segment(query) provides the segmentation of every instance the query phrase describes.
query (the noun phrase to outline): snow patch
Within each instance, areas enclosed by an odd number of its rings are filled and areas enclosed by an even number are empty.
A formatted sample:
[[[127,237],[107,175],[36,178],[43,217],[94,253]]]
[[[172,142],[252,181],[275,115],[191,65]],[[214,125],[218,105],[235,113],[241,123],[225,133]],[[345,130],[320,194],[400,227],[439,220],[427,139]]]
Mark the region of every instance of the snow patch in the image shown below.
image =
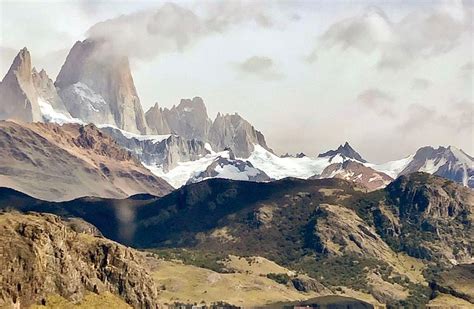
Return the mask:
[[[395,179],[408,165],[413,159],[414,155],[411,155],[407,157],[399,160],[391,161],[381,164],[377,164],[365,163],[366,166],[372,168],[377,171],[382,172],[386,174]]]
[[[164,179],[175,188],[178,188],[186,184],[189,179],[194,177],[198,175],[202,172],[220,156],[225,158],[229,158],[229,151],[217,152],[211,151],[213,152],[199,159],[194,161],[178,162],[178,166],[170,170],[166,174],[163,170],[162,166],[152,165],[143,165],[147,168],[155,175]]]
[[[41,113],[43,117],[44,121],[49,122],[56,123],[62,125],[68,123],[74,123],[83,124],[85,123],[81,120],[59,112],[55,110],[54,109],[52,105],[43,98],[42,97],[38,97],[38,103]]]
[[[171,135],[172,134],[160,135],[143,135],[130,132],[120,129],[117,127],[113,125],[107,124],[101,124],[103,125],[98,125],[98,128],[102,128],[109,127],[119,131],[128,139],[132,139],[132,138],[136,139],[140,141],[150,141],[154,144],[158,143],[170,137]]]
[[[305,179],[320,173],[324,170],[324,168],[333,163],[343,160],[343,158],[336,158],[337,156],[333,158],[332,162],[330,162],[328,157],[318,158],[305,157],[301,158],[288,157],[284,158],[279,157],[271,153],[261,146],[256,144],[253,151],[247,161],[251,162],[254,167],[263,171],[270,177],[276,179],[280,179],[288,177],[293,177]]]
[[[438,169],[442,166],[447,163],[447,160],[444,158],[442,158],[438,160],[432,159],[426,160],[424,164],[419,170],[421,172],[425,172],[431,174],[433,174],[438,171]]]
[[[76,94],[82,98],[81,102],[86,102],[87,104],[87,108],[91,111],[96,112],[100,112],[101,105],[102,106],[107,105],[107,103],[102,96],[96,93],[92,90],[86,85],[80,82],[79,82],[72,85],[73,89],[72,89]]]

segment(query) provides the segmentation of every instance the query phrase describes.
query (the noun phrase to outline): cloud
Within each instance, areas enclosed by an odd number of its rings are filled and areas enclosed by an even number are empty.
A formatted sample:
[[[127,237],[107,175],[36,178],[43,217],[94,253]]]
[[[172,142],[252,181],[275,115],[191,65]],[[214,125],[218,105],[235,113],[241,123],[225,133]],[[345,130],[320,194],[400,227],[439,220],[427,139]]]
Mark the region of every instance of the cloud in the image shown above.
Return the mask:
[[[450,135],[456,135],[457,133],[464,132],[471,133],[474,126],[474,102],[462,101],[454,104],[443,110],[438,110],[433,107],[430,107],[419,104],[411,104],[405,113],[406,117],[397,127],[401,132],[408,133],[418,130],[433,128],[441,128]]]
[[[410,87],[414,90],[423,90],[429,88],[432,84],[432,82],[430,80],[422,78],[414,78],[412,82],[412,87]]]
[[[474,62],[470,61],[460,67],[459,72],[459,76],[464,79],[468,80],[472,80],[472,78],[474,74]]]
[[[399,69],[406,66],[412,61],[420,57],[427,57],[448,52],[460,42],[463,35],[471,35],[473,18],[471,9],[460,3],[453,2],[451,6],[437,7],[422,11],[415,12],[404,17],[401,21],[394,23],[387,16],[383,10],[375,7],[368,8],[363,14],[342,20],[331,25],[320,38],[320,48],[327,48],[338,47],[344,50],[354,49],[367,54],[377,51],[381,54],[377,67],[381,69]]]
[[[376,88],[371,88],[373,89],[368,89],[364,91],[358,95],[357,100],[362,104],[367,107],[372,111],[376,113],[381,116],[396,116],[392,106],[395,100],[393,96]]]
[[[157,9],[147,10],[107,20],[96,24],[89,29],[87,34],[90,39],[98,40],[106,43],[104,48],[110,51],[114,51],[120,54],[143,59],[151,59],[161,53],[167,52],[182,51],[207,36],[227,31],[232,26],[247,22],[253,22],[259,27],[268,28],[274,26],[274,20],[267,12],[265,6],[256,2],[246,1],[224,1],[220,2],[209,2],[194,11],[202,13],[196,13],[192,10],[173,3],[167,3]]]
[[[282,78],[282,75],[276,71],[274,62],[271,58],[263,56],[253,56],[238,64],[238,68],[241,72],[257,76],[263,79],[272,80],[278,79]]]

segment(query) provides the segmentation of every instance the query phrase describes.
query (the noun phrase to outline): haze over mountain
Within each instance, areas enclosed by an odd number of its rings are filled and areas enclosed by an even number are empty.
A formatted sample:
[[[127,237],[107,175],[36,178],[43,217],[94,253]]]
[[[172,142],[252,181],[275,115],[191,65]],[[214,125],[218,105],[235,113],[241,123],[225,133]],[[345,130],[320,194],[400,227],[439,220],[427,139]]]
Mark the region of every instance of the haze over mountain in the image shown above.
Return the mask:
[[[421,171],[442,176],[459,182],[466,186],[474,187],[473,158],[455,147],[434,149],[429,147],[420,149],[415,155],[399,160],[378,165],[368,162],[347,142],[336,149],[319,154],[317,158],[300,155],[296,157],[276,157],[267,145],[264,135],[238,114],[218,114],[213,122],[209,117],[202,98],[182,99],[180,104],[169,109],[154,105],[145,115],[141,109],[140,101],[136,93],[127,57],[115,55],[105,58],[102,51],[103,43],[87,40],[74,45],[54,85],[43,69],[39,73],[32,67],[30,54],[26,48],[20,51],[0,86],[0,91],[5,98],[0,105],[3,119],[83,124],[92,122],[98,125],[102,131],[112,136],[118,144],[128,150],[156,175],[165,179],[175,187],[180,187],[186,183],[209,177],[226,177],[231,179],[266,180],[288,177],[308,178],[313,177],[340,177],[361,183],[370,191],[386,186],[390,180],[400,175]],[[234,172],[222,173],[215,170],[217,161],[223,163],[220,152],[229,149],[237,158],[248,159],[248,163],[226,162],[226,168],[231,168]],[[254,172],[243,175],[247,167]],[[86,86],[87,82],[94,86]],[[258,173],[263,177],[255,177]]]

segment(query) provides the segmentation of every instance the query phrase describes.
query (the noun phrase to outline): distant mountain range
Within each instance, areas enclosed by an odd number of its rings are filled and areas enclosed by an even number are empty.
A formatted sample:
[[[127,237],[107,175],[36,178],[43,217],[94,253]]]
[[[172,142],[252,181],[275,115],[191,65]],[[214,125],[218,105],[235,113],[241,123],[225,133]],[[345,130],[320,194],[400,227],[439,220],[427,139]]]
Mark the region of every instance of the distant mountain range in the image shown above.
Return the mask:
[[[238,114],[218,114],[214,121],[209,118],[205,104],[201,98],[185,99],[171,109],[161,108],[156,104],[144,113],[135,88],[127,57],[105,56],[100,42],[87,40],[74,44],[54,84],[43,69],[38,73],[32,65],[29,51],[25,47],[17,54],[10,69],[0,84],[0,119],[17,120],[16,126],[24,126],[27,131],[29,122],[74,123],[81,125],[93,123],[103,132],[112,137],[115,143],[127,150],[155,175],[166,180],[176,188],[188,183],[209,178],[224,178],[254,181],[269,181],[287,177],[310,178],[326,178],[335,177],[353,181],[370,191],[382,188],[399,176],[419,171],[427,172],[450,179],[474,188],[474,158],[454,146],[434,148],[429,146],[421,148],[415,154],[403,159],[382,164],[373,164],[364,159],[348,142],[334,150],[330,150],[313,157],[300,154],[294,157],[287,155],[278,158],[267,144],[264,135]],[[16,174],[4,166],[4,183],[34,195],[34,190],[17,184],[22,183],[21,174]],[[85,190],[85,195],[120,196],[115,194]],[[61,162],[60,155],[56,152],[50,156],[57,162]],[[37,134],[48,139],[48,132],[40,129]],[[235,158],[230,160],[226,152],[230,150]],[[147,188],[132,192],[150,192]],[[57,132],[61,132],[61,127],[52,126]],[[3,127],[14,126],[5,123]]]

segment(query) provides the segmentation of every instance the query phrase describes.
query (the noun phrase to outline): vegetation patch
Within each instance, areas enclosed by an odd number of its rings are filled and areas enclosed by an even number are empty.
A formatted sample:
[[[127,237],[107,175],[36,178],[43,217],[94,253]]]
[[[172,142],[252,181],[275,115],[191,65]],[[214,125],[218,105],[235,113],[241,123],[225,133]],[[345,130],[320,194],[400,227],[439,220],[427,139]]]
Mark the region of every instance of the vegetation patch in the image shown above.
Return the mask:
[[[282,273],[270,273],[266,275],[267,277],[268,278],[275,281],[276,282],[285,285],[290,281],[290,277],[286,274]]]
[[[185,249],[148,249],[147,251],[151,252],[160,258],[168,261],[175,260],[180,260],[185,264],[207,269],[220,273],[229,273],[233,272],[225,267],[224,262],[228,260],[228,256],[227,254],[212,252],[197,250]]]

